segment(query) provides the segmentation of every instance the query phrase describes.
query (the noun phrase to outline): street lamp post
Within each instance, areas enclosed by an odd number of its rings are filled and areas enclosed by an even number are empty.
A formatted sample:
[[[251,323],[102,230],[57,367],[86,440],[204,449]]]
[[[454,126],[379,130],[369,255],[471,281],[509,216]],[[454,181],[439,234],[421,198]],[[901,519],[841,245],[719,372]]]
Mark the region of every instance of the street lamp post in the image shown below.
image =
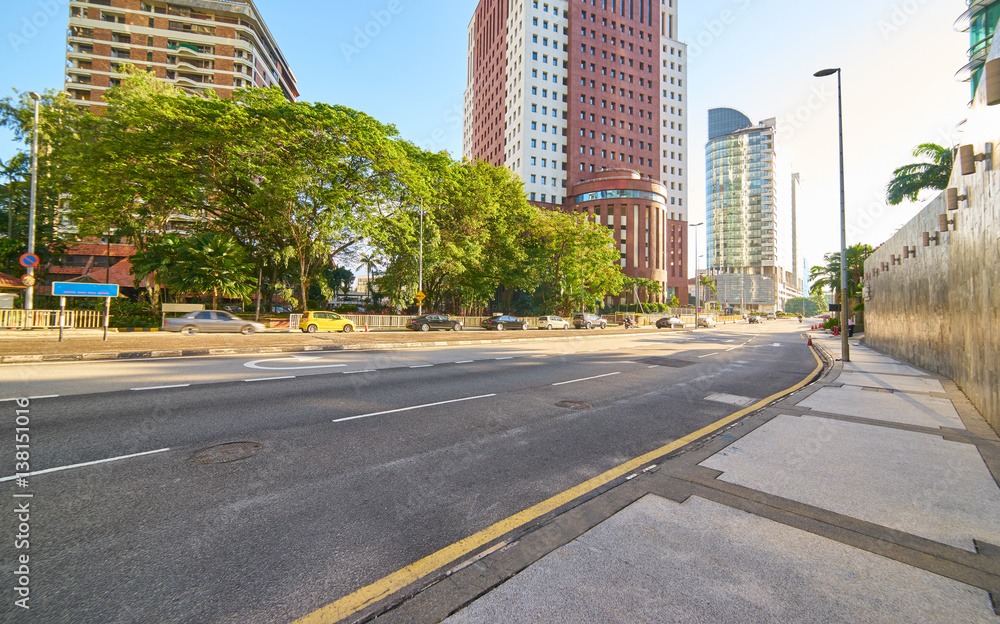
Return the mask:
[[[695,251],[695,296],[695,329],[698,329],[699,317],[699,287],[700,285],[698,271],[698,257],[697,234],[696,232],[694,239]],[[689,224],[689,228],[696,228],[704,225],[704,221],[696,224]]]
[[[34,102],[34,118],[31,155],[31,173],[30,192],[28,238],[28,244],[27,253],[34,254],[35,246],[35,225],[36,203],[37,173],[38,135],[40,95],[34,92],[29,92],[29,95]],[[24,305],[24,310],[33,310],[34,283],[32,279],[26,289]],[[27,275],[33,278],[34,274],[34,266],[27,267]]]
[[[420,230],[419,253],[419,264],[418,287],[418,292],[422,293],[423,256],[423,224],[424,210],[422,205],[420,208]],[[418,299],[418,316],[422,316],[422,299]]]
[[[846,240],[846,217],[844,171],[843,116],[842,107],[841,68],[819,70],[813,75],[817,77],[825,77],[837,73],[838,97],[839,160],[840,172],[840,217],[841,239],[840,264],[841,297],[840,308],[840,332],[842,339],[842,361],[849,362],[850,358],[847,326],[848,300]]]

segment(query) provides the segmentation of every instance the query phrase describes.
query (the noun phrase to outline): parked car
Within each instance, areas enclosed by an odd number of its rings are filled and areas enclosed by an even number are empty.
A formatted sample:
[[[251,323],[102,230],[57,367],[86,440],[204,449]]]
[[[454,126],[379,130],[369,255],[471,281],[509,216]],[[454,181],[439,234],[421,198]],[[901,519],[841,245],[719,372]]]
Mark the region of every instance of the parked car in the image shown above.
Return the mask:
[[[434,329],[461,331],[463,326],[459,321],[451,319],[446,315],[430,314],[426,314],[409,320],[407,327],[412,330],[417,331],[427,331]]]
[[[241,333],[248,335],[266,329],[263,324],[252,321],[241,319],[228,312],[219,310],[203,310],[186,313],[183,317],[165,319],[162,327],[163,331],[179,332],[183,334],[190,335],[201,332],[212,333]]]
[[[306,312],[302,316],[298,326],[301,331],[310,333],[314,333],[321,330],[326,331],[338,331],[346,333],[352,332],[355,328],[354,323],[346,319],[335,313],[329,312]]]
[[[777,318],[776,314],[772,312],[767,314],[767,320],[776,320]]]
[[[656,328],[664,328],[683,327],[684,325],[683,321],[676,317],[664,317],[656,320]]]
[[[529,326],[527,322],[510,315],[502,315],[484,320],[481,324],[482,328],[489,330],[493,329],[501,331],[508,329],[516,329],[527,330]]]
[[[713,317],[700,317],[699,320],[699,327],[714,327],[718,324]]]
[[[569,321],[558,316],[542,316],[538,318],[537,324],[537,328],[550,330],[555,329],[561,329],[568,330],[571,325]]]
[[[227,305],[222,307],[223,311],[226,311],[235,314],[242,313],[244,309],[240,306],[232,305]]]
[[[605,329],[607,325],[607,321],[595,314],[590,314],[579,313],[574,314],[573,321],[574,327],[581,330],[581,328],[590,329],[597,327],[601,329]]]

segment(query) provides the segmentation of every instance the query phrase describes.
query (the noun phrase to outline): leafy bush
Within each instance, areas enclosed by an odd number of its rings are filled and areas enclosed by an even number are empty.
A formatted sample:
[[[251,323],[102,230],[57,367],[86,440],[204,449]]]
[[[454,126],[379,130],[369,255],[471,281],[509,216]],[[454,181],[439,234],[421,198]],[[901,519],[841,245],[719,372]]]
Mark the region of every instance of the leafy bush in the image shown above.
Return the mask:
[[[162,319],[158,316],[138,315],[113,315],[109,321],[109,327],[121,328],[130,327],[160,327]]]
[[[839,326],[839,320],[835,318],[825,319],[822,325],[823,329],[832,329]]]

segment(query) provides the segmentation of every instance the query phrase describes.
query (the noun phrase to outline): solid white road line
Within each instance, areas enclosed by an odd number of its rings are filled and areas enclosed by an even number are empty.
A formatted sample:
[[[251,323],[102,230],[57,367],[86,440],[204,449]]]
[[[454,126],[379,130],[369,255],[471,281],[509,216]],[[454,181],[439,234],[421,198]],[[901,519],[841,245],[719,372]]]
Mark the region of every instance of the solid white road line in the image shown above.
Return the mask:
[[[1,402],[15,401],[25,399],[31,400],[51,398],[57,398],[61,395],[43,395],[41,396],[17,397],[8,398],[4,399],[0,399],[0,403]]]
[[[341,374],[349,374],[366,373],[375,372],[375,370],[373,369],[365,369],[367,370],[349,371],[345,371]]]
[[[143,452],[122,456],[106,459],[47,469],[35,471],[27,473],[28,476],[34,476],[54,472],[95,465],[105,463],[165,452],[171,450],[170,448],[164,448],[158,450]],[[11,481],[18,477],[16,475],[7,477],[0,478],[0,482]]]
[[[704,355],[698,356],[699,359],[714,356],[720,354],[717,352],[713,353],[712,353]]]
[[[497,357],[494,359],[499,360],[508,360],[513,359],[512,355],[511,357]]]
[[[427,364],[425,365],[413,365],[409,366],[409,368],[414,369],[419,368],[432,367],[435,365],[431,364]]]
[[[553,383],[552,386],[556,386],[569,384],[584,381],[617,375],[621,372],[614,372],[611,373],[584,378],[561,382]]]
[[[481,395],[420,405],[383,411],[338,419],[335,419],[331,422],[342,422],[369,417],[374,416],[407,411],[442,405],[492,397],[497,394],[488,394],[486,395]]]
[[[246,382],[254,382],[274,380],[295,379],[297,376],[278,376],[276,377],[261,378],[245,379],[242,381]]]
[[[188,387],[192,384],[178,384],[176,385],[168,385],[151,387],[147,387],[131,388],[132,391],[159,390],[164,389],[177,388]]]
[[[458,361],[454,363],[456,364],[460,364],[471,363],[475,362],[472,360],[467,360],[463,361]]]

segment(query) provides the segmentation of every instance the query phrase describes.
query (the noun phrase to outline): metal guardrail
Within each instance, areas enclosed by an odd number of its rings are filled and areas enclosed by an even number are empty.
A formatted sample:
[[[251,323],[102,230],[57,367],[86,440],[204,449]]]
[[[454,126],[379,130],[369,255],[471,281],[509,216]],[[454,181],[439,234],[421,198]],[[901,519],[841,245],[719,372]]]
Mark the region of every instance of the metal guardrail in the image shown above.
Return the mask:
[[[59,310],[20,310],[6,309],[0,311],[0,328],[9,329],[58,328],[60,324],[60,314],[62,314],[62,328],[90,328],[94,329],[103,327],[103,312],[88,310],[67,310],[63,313]]]

